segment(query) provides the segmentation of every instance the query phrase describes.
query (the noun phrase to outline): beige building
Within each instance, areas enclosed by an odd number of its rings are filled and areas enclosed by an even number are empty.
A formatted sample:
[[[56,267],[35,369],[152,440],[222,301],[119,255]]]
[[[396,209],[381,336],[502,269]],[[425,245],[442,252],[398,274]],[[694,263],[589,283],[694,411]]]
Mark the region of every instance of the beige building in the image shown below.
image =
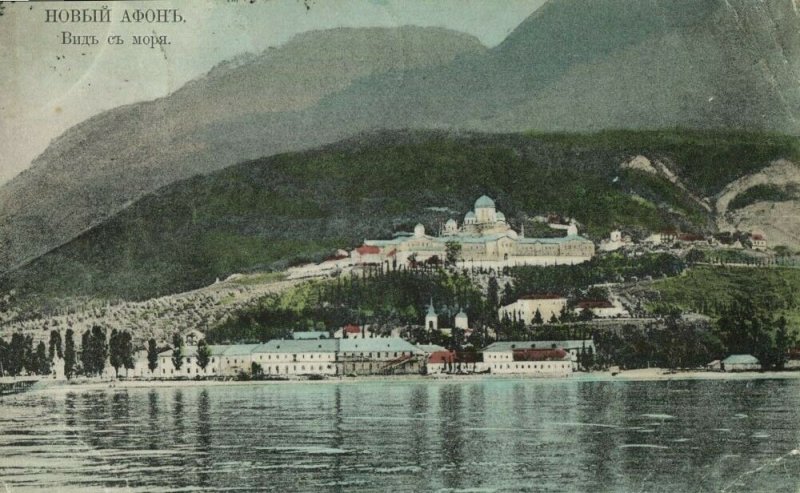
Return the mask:
[[[530,325],[534,321],[535,314],[538,310],[542,317],[542,321],[547,323],[554,314],[557,319],[563,310],[566,310],[567,303],[567,299],[559,295],[551,294],[539,294],[523,296],[511,304],[501,307],[498,311],[498,315],[500,319],[507,318],[511,320],[518,320],[523,321],[526,325]]]
[[[510,374],[546,377],[567,377],[573,372],[573,364],[570,355],[566,350],[559,348],[540,348],[530,341],[509,341],[494,343],[483,350],[483,366],[488,368],[491,374]]]
[[[503,213],[497,210],[493,200],[484,195],[475,202],[474,210],[467,213],[460,227],[455,219],[448,220],[440,234],[436,236],[428,234],[421,223],[416,226],[412,235],[402,235],[390,240],[365,240],[364,245],[351,252],[355,263],[384,264],[388,267],[407,264],[412,261],[421,262],[437,257],[441,262],[446,259],[448,242],[454,242],[461,246],[459,266],[493,266],[574,264],[587,261],[595,255],[595,247],[593,242],[579,235],[577,227],[574,223],[564,226],[565,236],[548,238],[527,238],[510,227]]]
[[[303,339],[293,340],[273,340],[254,348],[251,355],[251,362],[260,365],[265,375],[336,375],[337,371],[336,367],[337,353],[339,341],[335,339]]]

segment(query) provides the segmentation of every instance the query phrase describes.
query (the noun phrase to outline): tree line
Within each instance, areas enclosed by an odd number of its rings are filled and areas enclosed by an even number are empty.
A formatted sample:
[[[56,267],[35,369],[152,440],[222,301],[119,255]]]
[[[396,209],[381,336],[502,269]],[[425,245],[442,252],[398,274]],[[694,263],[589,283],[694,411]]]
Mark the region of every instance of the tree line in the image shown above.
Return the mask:
[[[80,351],[76,348],[74,331],[70,328],[65,331],[63,338],[59,330],[51,330],[48,344],[41,340],[35,346],[31,334],[25,335],[19,332],[12,334],[9,341],[0,337],[0,376],[38,375],[45,376],[53,374],[55,360],[63,360],[65,377],[71,378],[77,375],[94,376],[102,374],[108,363],[114,369],[117,376],[121,368],[134,369],[134,351],[132,335],[127,331],[112,329],[109,337],[106,329],[96,325],[81,334]]]

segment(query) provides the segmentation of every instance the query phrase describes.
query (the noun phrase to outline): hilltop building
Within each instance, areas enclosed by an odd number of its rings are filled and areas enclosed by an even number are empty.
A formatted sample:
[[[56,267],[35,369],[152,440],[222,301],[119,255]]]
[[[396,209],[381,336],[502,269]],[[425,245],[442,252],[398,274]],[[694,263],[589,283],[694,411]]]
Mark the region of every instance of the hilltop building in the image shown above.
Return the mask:
[[[566,310],[567,304],[567,298],[557,294],[532,294],[521,297],[512,303],[499,308],[497,316],[501,319],[506,318],[513,320],[521,321],[527,325],[532,324],[537,310],[541,315],[543,322],[548,322],[554,315],[557,319],[563,310]]]
[[[365,240],[364,244],[353,251],[352,258],[356,264],[384,264],[387,268],[414,262],[421,262],[436,258],[443,262],[447,254],[447,244],[452,242],[460,246],[460,256],[458,262],[459,266],[478,266],[495,267],[519,265],[540,265],[573,264],[589,261],[595,253],[595,247],[593,242],[579,235],[577,226],[574,222],[563,226],[566,235],[562,237],[546,238],[527,238],[510,227],[503,212],[498,211],[493,200],[485,195],[476,200],[473,210],[466,213],[460,226],[455,219],[448,220],[438,237],[428,234],[422,224],[417,224],[412,235],[402,235],[390,240]]]

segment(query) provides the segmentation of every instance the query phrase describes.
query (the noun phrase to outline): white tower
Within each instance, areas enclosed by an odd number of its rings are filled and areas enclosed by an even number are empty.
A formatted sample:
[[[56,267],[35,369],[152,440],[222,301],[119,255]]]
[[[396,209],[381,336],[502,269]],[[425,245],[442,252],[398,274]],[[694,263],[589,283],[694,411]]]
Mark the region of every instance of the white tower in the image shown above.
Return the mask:
[[[461,309],[455,318],[455,328],[463,330],[467,330],[469,328],[468,317],[466,313]]]
[[[428,331],[434,331],[438,330],[438,316],[435,311],[433,303],[431,298],[430,304],[429,302],[427,313],[425,319],[425,326]]]

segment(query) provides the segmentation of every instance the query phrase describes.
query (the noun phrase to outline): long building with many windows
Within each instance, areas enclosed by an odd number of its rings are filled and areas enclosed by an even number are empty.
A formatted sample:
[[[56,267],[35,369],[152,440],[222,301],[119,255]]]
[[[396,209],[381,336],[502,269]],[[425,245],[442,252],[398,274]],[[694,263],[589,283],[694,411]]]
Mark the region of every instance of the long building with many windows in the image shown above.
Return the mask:
[[[592,241],[578,234],[577,226],[573,223],[565,227],[566,236],[546,238],[529,238],[511,228],[502,212],[498,211],[493,200],[484,194],[475,202],[474,209],[466,214],[460,227],[455,219],[448,220],[442,232],[436,236],[428,235],[423,224],[418,224],[412,234],[401,235],[389,240],[365,240],[364,244],[351,253],[355,264],[383,264],[387,267],[427,261],[434,258],[445,261],[449,242],[460,246],[459,264],[463,266],[498,266],[576,264],[587,261],[595,255],[595,246]]]

